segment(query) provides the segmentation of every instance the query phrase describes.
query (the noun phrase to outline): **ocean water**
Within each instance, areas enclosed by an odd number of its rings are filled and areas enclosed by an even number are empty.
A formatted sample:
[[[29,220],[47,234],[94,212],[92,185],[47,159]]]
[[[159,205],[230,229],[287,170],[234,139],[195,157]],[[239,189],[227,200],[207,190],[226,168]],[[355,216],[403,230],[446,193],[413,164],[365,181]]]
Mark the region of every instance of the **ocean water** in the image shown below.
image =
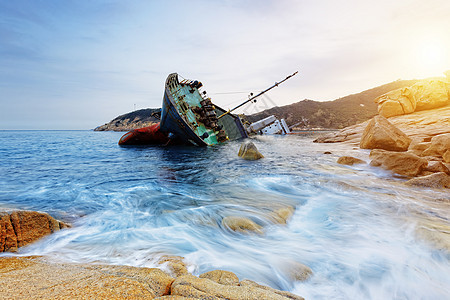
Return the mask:
[[[337,145],[311,143],[315,136],[260,136],[252,140],[266,157],[258,161],[245,161],[236,156],[241,142],[231,142],[225,145],[207,148],[185,147],[118,147],[117,142],[123,133],[82,131],[0,131],[0,207],[44,211],[59,219],[72,223],[73,229],[63,230],[21,250],[17,255],[48,255],[56,260],[72,262],[92,262],[154,267],[158,257],[165,254],[183,256],[195,275],[215,269],[223,269],[236,273],[240,279],[250,279],[272,287],[292,292],[309,299],[450,299],[450,256],[448,247],[450,200],[449,191],[408,187],[403,184],[405,179],[392,176],[389,172],[368,165],[344,166],[335,163],[339,156],[348,154],[368,160],[368,152]],[[222,225],[221,220],[227,216],[241,216],[249,218],[264,227],[264,234],[248,234],[232,232]],[[303,283],[291,280],[288,269],[297,262],[309,266],[315,275]],[[294,206],[295,212],[286,225],[274,224],[271,212],[276,208]]]

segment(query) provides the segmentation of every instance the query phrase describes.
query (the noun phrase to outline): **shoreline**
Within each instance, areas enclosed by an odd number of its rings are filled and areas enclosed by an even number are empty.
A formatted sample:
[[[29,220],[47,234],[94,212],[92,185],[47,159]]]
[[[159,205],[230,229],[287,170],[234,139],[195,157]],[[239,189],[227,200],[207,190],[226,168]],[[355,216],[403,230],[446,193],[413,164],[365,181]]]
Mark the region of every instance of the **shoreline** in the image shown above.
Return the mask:
[[[4,275],[0,281],[0,296],[7,298],[25,298],[42,297],[53,298],[86,297],[118,298],[145,297],[152,299],[203,299],[207,297],[223,297],[231,299],[242,299],[243,295],[249,299],[301,299],[301,297],[288,292],[276,290],[245,279],[240,280],[235,274],[222,270],[216,270],[195,276],[189,273],[183,257],[165,256],[161,263],[161,268],[133,267],[122,265],[110,265],[90,263],[81,264],[58,262],[52,256],[21,256],[4,254],[0,258],[0,270]],[[405,129],[413,138],[411,149],[404,153],[416,151],[425,151],[432,143],[433,137],[441,135],[449,129],[445,122],[440,127],[437,122],[447,120],[450,106],[431,111],[422,112],[418,122],[404,124]],[[450,254],[450,226],[438,218],[432,218],[427,215],[418,225],[416,235],[436,249],[446,251]],[[366,163],[371,159],[370,149],[365,150],[359,147],[363,126],[351,131],[347,128],[335,133],[333,138],[346,135],[343,140],[332,144],[329,148],[335,156],[355,155]],[[393,124],[414,120],[417,115],[388,118]],[[435,125],[433,130],[427,130],[427,116],[431,116]],[[307,269],[300,268],[296,271],[300,279],[303,274],[308,273]],[[247,229],[256,231],[260,229],[246,222]],[[407,179],[404,175],[400,184],[404,187]],[[415,148],[421,143],[427,143],[427,147]],[[226,225],[230,227],[235,223],[231,222]],[[413,213],[421,214],[420,210]],[[301,279],[307,280],[308,276]],[[8,210],[2,206],[2,210]],[[243,228],[239,225],[235,228]]]

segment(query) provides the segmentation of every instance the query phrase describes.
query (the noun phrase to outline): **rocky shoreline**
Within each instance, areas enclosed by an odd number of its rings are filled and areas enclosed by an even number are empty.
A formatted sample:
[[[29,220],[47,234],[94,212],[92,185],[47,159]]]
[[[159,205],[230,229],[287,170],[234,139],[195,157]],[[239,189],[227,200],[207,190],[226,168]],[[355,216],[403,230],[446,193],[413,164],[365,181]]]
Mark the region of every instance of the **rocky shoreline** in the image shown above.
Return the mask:
[[[337,163],[345,165],[368,164],[390,171],[394,177],[402,179],[403,184],[412,188],[450,190],[450,79],[448,71],[446,85],[440,78],[437,82],[432,81],[428,86],[422,81],[416,85],[421,88],[414,93],[393,91],[374,100],[379,102],[379,115],[363,123],[348,127],[336,132],[321,136],[314,141],[318,143],[335,143],[347,145],[354,150],[369,149],[370,153],[358,151],[359,157],[345,156],[338,158]],[[416,230],[417,237],[428,242],[438,249],[450,253],[450,227],[445,219],[431,218],[427,220],[420,220]],[[402,111],[405,93],[415,109],[413,112]],[[445,205],[450,203],[450,197],[434,200]],[[419,101],[426,101],[427,110],[417,110],[417,107],[423,107]],[[383,107],[387,103],[379,99],[389,100],[388,107]],[[397,102],[394,96],[400,96]]]
[[[199,299],[257,299],[302,300],[303,298],[288,292],[281,291],[246,280],[239,281],[238,277],[232,272],[217,270],[202,274],[198,277],[189,274],[181,257],[166,257],[161,260],[161,264],[167,264],[177,272],[168,273],[159,268],[151,268],[89,264],[78,264],[56,263],[49,257],[5,257],[0,259],[0,298],[5,299],[29,299],[33,298],[58,299],[71,299],[75,298],[90,299],[94,298],[109,299],[137,299],[137,298],[166,300]]]
[[[91,263],[81,264],[58,262],[50,256],[21,256],[3,255],[0,259],[0,299],[11,299],[49,298],[54,299],[81,298],[126,299],[132,298],[161,299],[283,299],[302,300],[300,296],[261,285],[248,279],[240,280],[234,273],[223,270],[215,270],[195,276],[190,273],[183,257],[178,256],[164,255],[149,259],[153,261],[154,268],[107,265]],[[69,224],[57,220],[46,213],[31,211],[15,211],[0,211],[0,251],[5,252],[17,252],[19,247],[23,247],[59,230],[72,228]],[[223,226],[229,230],[242,234],[263,234],[265,229],[246,217],[228,216],[222,220]],[[303,264],[291,261],[285,270],[293,281],[304,281],[312,277],[312,270]],[[269,213],[274,224],[285,225],[294,212],[294,207],[279,207]]]
[[[51,257],[28,257],[3,254],[0,258],[0,298],[9,299],[50,298],[54,299],[87,298],[124,299],[128,298],[169,299],[304,299],[300,296],[268,287],[247,279],[241,280],[233,273],[225,270],[215,270],[195,276],[191,274],[183,257],[166,255],[154,258],[154,268],[106,265],[92,263],[78,264],[58,262]],[[371,166],[378,167],[391,171],[394,175],[404,179],[404,184],[419,188],[450,189],[450,89],[445,93],[440,91],[436,102],[431,101],[432,95],[425,98],[415,95],[410,91],[397,92],[377,98],[380,114],[369,121],[345,128],[338,132],[319,137],[315,142],[347,144],[350,149],[370,149],[369,157],[341,156],[336,163],[344,165],[366,164],[368,158]],[[45,213],[26,211],[2,211],[0,215],[0,252],[16,252],[19,248],[60,230],[70,230],[70,225],[55,219]],[[246,218],[229,216],[223,218],[222,225],[229,230],[243,234],[262,234],[265,229]],[[433,229],[433,233],[419,232],[424,237],[450,253],[450,227],[445,223],[436,222],[425,226]],[[298,262],[291,262],[287,271],[293,281],[304,281],[313,276],[313,270]],[[276,207],[269,212],[274,224],[285,225],[294,211],[294,207]],[[407,94],[409,101],[426,98],[427,110],[409,111],[414,107],[422,107],[416,102],[410,106],[408,112],[401,112],[403,98],[396,102],[392,95],[403,97]],[[427,89],[421,82],[419,94]],[[387,118],[382,115],[395,113]],[[263,154],[258,154],[256,158],[262,158]],[[439,86],[445,86],[440,81]]]

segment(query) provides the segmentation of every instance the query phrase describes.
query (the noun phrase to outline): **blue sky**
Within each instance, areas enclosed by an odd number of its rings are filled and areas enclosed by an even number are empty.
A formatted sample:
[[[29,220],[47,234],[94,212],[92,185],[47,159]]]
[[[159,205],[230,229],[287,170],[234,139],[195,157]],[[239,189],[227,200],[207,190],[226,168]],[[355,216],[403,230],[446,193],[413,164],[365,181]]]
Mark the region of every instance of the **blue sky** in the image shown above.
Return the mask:
[[[342,0],[292,1],[285,0],[235,1],[228,0],[156,1],[124,1],[0,0],[0,129],[91,129],[135,108],[160,107],[166,78],[169,73],[176,72],[187,78],[201,80],[214,102],[228,109],[246,98],[246,93],[262,90],[297,70],[301,73],[269,93],[270,100],[267,105],[286,105],[306,98],[320,101],[331,100],[395,80],[441,76],[443,71],[450,69],[450,1],[444,0],[419,1],[415,0],[385,1]],[[245,92],[242,94],[222,94],[229,92]]]

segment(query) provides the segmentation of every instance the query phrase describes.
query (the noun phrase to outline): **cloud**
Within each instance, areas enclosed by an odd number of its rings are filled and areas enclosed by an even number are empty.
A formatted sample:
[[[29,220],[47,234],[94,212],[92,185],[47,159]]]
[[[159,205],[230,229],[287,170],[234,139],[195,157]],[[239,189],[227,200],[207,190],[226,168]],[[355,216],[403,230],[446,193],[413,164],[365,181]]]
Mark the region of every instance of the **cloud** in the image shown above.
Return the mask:
[[[226,107],[246,94],[216,94],[233,91],[254,92],[266,88],[297,70],[301,73],[270,93],[269,97],[279,105],[288,104],[306,98],[317,100],[331,100],[401,78],[423,77],[436,70],[426,70],[417,63],[417,50],[427,37],[434,36],[446,53],[450,52],[450,43],[448,34],[450,2],[442,0],[419,1],[413,0],[367,2],[354,0],[346,1],[319,0],[315,1],[264,0],[260,1],[211,1],[200,0],[185,1],[57,1],[33,2],[19,0],[0,2],[0,99],[2,107],[0,128],[10,127],[51,129],[50,124],[58,129],[85,129],[92,128],[134,108],[134,104],[139,108],[160,106],[166,76],[173,71],[184,76],[201,80],[220,106]],[[441,72],[450,68],[448,59],[443,65]]]

